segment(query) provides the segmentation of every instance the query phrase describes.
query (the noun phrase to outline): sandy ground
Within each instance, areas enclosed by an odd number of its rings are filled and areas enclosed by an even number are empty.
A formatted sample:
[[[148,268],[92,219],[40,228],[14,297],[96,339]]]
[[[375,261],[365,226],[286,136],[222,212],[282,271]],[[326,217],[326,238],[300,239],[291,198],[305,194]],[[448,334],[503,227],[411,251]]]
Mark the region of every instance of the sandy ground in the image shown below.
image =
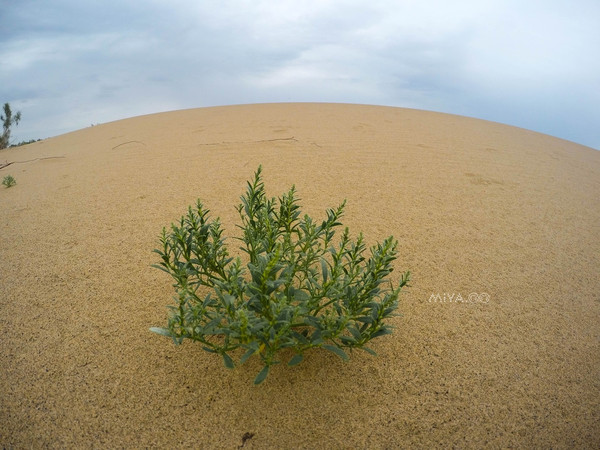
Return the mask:
[[[314,448],[479,447],[600,447],[600,152],[546,135],[475,119],[397,108],[327,104],[272,104],[197,109],[145,116],[96,126],[0,153],[0,177],[13,174],[18,185],[0,190],[0,446],[7,448],[75,447]],[[172,294],[171,279],[149,266],[157,261],[158,234],[199,198],[223,221],[228,236],[236,236],[236,206],[245,183],[262,163],[267,190],[275,197],[295,183],[307,213],[321,218],[327,208],[349,199],[344,222],[356,234],[362,230],[371,244],[392,234],[401,241],[394,278],[407,269],[413,273],[412,287],[402,293],[395,333],[371,342],[379,357],[356,351],[348,363],[325,351],[313,351],[299,367],[275,366],[263,386],[251,385],[261,365],[255,359],[228,372],[220,360],[191,342],[178,347],[147,329],[164,325]]]

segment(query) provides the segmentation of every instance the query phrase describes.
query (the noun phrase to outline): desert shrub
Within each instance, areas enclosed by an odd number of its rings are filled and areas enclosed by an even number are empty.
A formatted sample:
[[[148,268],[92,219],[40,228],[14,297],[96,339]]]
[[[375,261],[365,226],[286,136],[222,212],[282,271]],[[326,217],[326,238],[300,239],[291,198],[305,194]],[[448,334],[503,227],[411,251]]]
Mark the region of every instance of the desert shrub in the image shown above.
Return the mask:
[[[18,147],[41,141],[41,139],[33,139],[26,141],[22,141],[18,143],[9,145],[11,148],[16,147]]]
[[[307,215],[302,216],[294,186],[277,200],[266,197],[260,166],[237,207],[241,222],[241,250],[247,254],[247,265],[229,255],[219,218],[210,221],[209,212],[199,200],[178,223],[162,230],[160,249],[154,251],[160,255],[160,264],[153,265],[172,276],[176,292],[174,305],[170,306],[167,328],[150,328],[154,332],[171,337],[177,345],[185,339],[201,342],[203,350],[221,355],[226,367],[234,368],[233,354],[238,354],[242,364],[253,355],[259,355],[264,365],[254,381],[260,384],[267,376],[270,366],[277,363],[276,355],[281,349],[291,348],[295,354],[287,364],[296,365],[302,361],[304,352],[312,348],[324,348],[347,360],[348,356],[343,348],[360,349],[376,354],[364,344],[374,338],[391,333],[391,326],[384,322],[397,310],[399,291],[409,282],[409,271],[402,275],[397,287],[385,279],[393,270],[392,263],[396,258],[397,241],[391,236],[371,248],[369,257],[365,256],[366,247],[362,233],[353,241],[347,227],[337,239],[335,235],[344,211],[345,201],[336,208],[328,210],[326,219],[319,223]]]
[[[16,183],[16,181],[14,177],[10,175],[8,175],[3,178],[2,185],[3,185],[7,188],[9,188],[15,185]]]

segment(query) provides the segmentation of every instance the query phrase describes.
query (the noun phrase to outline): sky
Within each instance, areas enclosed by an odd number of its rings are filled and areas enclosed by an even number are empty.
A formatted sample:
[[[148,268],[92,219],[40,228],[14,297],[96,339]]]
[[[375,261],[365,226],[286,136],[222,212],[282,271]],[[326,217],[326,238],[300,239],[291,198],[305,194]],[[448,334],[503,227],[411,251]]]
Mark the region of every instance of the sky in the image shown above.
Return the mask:
[[[370,104],[424,109],[485,119],[537,131],[600,149],[600,1],[596,0],[245,0],[0,0],[0,103],[10,102],[13,112],[22,111],[21,123],[12,129],[13,142],[49,137],[97,124],[145,114],[198,107],[270,102],[328,102]]]

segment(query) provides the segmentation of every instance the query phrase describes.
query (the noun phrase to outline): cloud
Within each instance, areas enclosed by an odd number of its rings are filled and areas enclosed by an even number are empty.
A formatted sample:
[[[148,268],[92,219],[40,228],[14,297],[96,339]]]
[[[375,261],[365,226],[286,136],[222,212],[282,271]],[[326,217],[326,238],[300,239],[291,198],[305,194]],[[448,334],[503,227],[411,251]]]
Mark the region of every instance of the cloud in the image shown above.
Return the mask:
[[[23,0],[5,7],[0,22],[0,96],[23,111],[23,120],[14,135],[24,139],[49,136],[95,123],[164,110],[234,103],[289,101],[325,101],[366,103],[421,108],[485,118],[541,131],[600,147],[600,132],[591,124],[600,121],[598,109],[600,61],[594,56],[600,46],[600,32],[597,26],[600,4],[594,1],[530,0],[455,1],[311,0],[307,2],[247,0],[208,0],[201,2],[187,0],[134,2],[129,0],[96,2],[65,0],[45,2]]]

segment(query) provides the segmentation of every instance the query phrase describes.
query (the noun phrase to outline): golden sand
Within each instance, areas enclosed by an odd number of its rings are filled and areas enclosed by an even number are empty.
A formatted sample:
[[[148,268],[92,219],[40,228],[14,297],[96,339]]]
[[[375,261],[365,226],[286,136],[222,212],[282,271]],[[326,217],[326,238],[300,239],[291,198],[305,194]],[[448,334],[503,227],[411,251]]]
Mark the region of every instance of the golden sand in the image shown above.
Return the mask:
[[[72,447],[304,448],[489,447],[600,447],[600,152],[549,136],[481,120],[400,108],[331,104],[268,104],[196,109],[138,117],[89,128],[0,153],[0,178],[12,174],[18,185],[0,191],[0,446],[7,448]],[[300,366],[275,365],[264,385],[251,385],[261,365],[256,359],[228,372],[220,360],[191,342],[177,347],[169,340],[147,331],[150,326],[164,326],[172,294],[171,279],[152,267],[159,230],[179,218],[198,197],[222,221],[229,237],[236,235],[238,197],[260,163],[268,193],[276,197],[295,183],[305,212],[321,218],[325,210],[348,198],[344,222],[355,235],[362,230],[370,244],[392,234],[401,241],[393,278],[410,269],[413,287],[402,292],[395,333],[371,342],[379,357],[356,351],[347,364],[327,351],[308,352]]]

